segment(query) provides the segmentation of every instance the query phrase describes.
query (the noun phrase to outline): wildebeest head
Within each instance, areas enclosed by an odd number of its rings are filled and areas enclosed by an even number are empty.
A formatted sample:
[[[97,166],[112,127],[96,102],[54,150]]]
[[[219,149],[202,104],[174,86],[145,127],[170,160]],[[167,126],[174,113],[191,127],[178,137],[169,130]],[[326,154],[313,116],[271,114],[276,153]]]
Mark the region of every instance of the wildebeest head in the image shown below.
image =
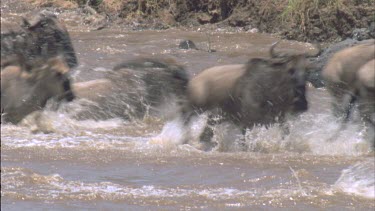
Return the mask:
[[[44,107],[48,99],[55,97],[59,101],[63,100],[70,101],[74,100],[74,95],[71,87],[71,83],[69,77],[68,78],[69,67],[62,58],[61,56],[57,56],[49,59],[47,61],[43,60],[40,60],[35,63],[33,68],[29,72],[23,71],[22,78],[26,80],[31,86],[35,87],[35,93],[33,93],[36,97],[40,99],[41,106]]]
[[[1,86],[1,107],[4,120],[8,122],[17,123],[30,113],[34,111],[42,109],[46,104],[49,99],[54,98],[59,101],[64,100],[71,101],[74,97],[70,85],[70,81],[67,74],[69,70],[69,67],[61,57],[56,57],[46,60],[42,59],[34,64],[34,65],[31,69],[26,71],[23,66],[6,66],[1,72],[1,77],[2,81]]]
[[[302,112],[307,110],[308,108],[308,104],[306,98],[306,60],[304,55],[297,55],[291,57],[287,64],[287,70],[289,74],[290,74],[292,78],[292,82],[294,86],[294,110],[297,112]]]
[[[286,113],[294,114],[306,111],[308,108],[308,104],[306,98],[306,90],[305,85],[306,83],[304,57],[302,56],[293,56],[280,59],[271,58],[271,59],[256,58],[250,59],[246,65],[247,73],[239,80],[249,85],[241,85],[244,92],[251,96],[257,96],[255,97],[249,97],[251,103],[252,99],[256,99],[260,104],[263,110],[267,110],[267,115],[275,116],[282,115]]]
[[[296,54],[298,53],[293,54],[289,53],[276,53],[274,50],[275,46],[280,42],[276,42],[271,46],[270,51],[271,56],[274,61],[274,63],[283,66],[284,71],[287,71],[291,78],[291,81],[293,85],[294,95],[294,110],[297,112],[302,112],[308,110],[308,104],[306,98],[306,84],[308,71],[311,67],[311,65],[307,59],[309,57],[314,57],[318,56],[321,52],[320,46],[316,44],[317,52],[313,54],[304,53]]]
[[[311,62],[306,58],[315,58],[319,56],[322,52],[321,46],[318,42],[314,42],[313,45],[315,48],[315,52],[309,53],[280,53],[275,52],[275,47],[280,42],[276,42],[271,46],[270,50],[270,54],[272,58],[287,59],[289,64],[289,70],[291,75],[292,73],[295,86],[295,109],[303,111],[307,109],[307,103],[305,95],[306,91],[306,81],[308,80],[308,76],[312,73],[312,71],[316,69],[316,65]]]
[[[64,59],[70,68],[77,66],[77,60],[73,46],[68,32],[66,28],[57,18],[53,13],[47,12],[41,12],[35,19],[30,22],[24,18],[23,19],[22,27],[26,33],[31,35],[32,39],[37,50],[35,52],[45,58],[50,58],[57,55],[62,54]]]

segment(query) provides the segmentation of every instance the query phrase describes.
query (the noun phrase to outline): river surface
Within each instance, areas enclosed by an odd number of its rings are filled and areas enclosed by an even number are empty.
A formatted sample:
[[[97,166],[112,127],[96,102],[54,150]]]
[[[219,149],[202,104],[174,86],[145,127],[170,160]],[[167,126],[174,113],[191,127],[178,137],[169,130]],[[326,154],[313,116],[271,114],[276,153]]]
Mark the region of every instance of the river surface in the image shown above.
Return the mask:
[[[120,119],[98,121],[90,120],[75,120],[67,108],[56,111],[44,110],[42,123],[35,123],[31,115],[18,126],[1,124],[1,206],[2,210],[158,210],[369,210],[375,209],[375,165],[374,155],[366,139],[365,131],[360,121],[351,122],[345,129],[333,136],[341,125],[330,113],[330,98],[325,89],[308,88],[309,111],[296,118],[289,120],[290,134],[285,137],[277,125],[266,127],[256,127],[246,132],[245,143],[238,144],[238,131],[229,124],[216,126],[214,140],[219,144],[208,151],[200,150],[198,142],[181,143],[183,132],[177,120],[166,121],[151,117],[131,122]],[[171,29],[163,31],[129,31],[117,29],[105,29],[100,31],[70,30],[80,64],[72,73],[73,81],[78,82],[100,78],[119,62],[139,56],[155,56],[172,58],[185,66],[191,76],[208,67],[223,64],[245,63],[249,57],[267,56],[269,47],[278,38],[265,34],[239,32],[229,33],[218,30],[210,32],[211,46],[216,52],[208,54],[206,32]],[[277,50],[309,51],[313,49],[310,44],[288,41],[282,41]],[[192,39],[201,50],[180,50],[177,46],[182,39]],[[205,123],[204,116],[193,121],[192,130],[198,136]],[[49,133],[42,132],[47,128]]]

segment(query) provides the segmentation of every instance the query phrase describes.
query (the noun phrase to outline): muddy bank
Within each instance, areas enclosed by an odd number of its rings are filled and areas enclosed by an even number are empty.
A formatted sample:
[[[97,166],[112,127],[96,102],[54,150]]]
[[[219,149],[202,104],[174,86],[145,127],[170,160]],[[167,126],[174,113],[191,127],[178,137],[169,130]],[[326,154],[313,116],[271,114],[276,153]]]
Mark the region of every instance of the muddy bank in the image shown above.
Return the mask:
[[[224,28],[228,30],[235,30],[248,31],[256,29],[262,32],[276,34],[283,38],[301,41],[333,42],[343,40],[347,38],[366,39],[375,37],[375,9],[373,0],[329,0],[325,1],[303,0],[282,0],[278,1],[270,0],[261,1],[255,0],[217,0],[213,1],[201,0],[178,0],[174,1],[166,0],[155,1],[151,0],[105,0],[75,0],[71,1],[61,0],[27,0],[35,7],[52,7],[67,10],[79,10],[84,14],[81,18],[83,23],[99,29],[106,27],[120,27],[129,26],[134,29],[166,29],[172,27],[196,27],[209,26],[213,28]]]

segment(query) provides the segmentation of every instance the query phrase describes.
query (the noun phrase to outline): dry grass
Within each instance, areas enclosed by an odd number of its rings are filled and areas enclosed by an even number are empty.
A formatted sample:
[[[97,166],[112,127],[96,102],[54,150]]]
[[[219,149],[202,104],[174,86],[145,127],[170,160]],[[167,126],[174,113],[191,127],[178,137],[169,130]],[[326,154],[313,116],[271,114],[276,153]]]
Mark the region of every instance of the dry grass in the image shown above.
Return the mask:
[[[50,6],[54,6],[66,9],[70,9],[77,8],[78,6],[77,2],[74,0],[26,0],[29,2],[33,5],[35,6],[42,7]]]
[[[305,31],[307,23],[310,21],[309,19],[311,12],[316,12],[320,13],[319,11],[323,9],[328,9],[331,11],[344,10],[346,6],[345,7],[344,0],[288,0],[288,3],[281,15],[282,22],[288,22],[294,24],[299,25],[301,30]]]

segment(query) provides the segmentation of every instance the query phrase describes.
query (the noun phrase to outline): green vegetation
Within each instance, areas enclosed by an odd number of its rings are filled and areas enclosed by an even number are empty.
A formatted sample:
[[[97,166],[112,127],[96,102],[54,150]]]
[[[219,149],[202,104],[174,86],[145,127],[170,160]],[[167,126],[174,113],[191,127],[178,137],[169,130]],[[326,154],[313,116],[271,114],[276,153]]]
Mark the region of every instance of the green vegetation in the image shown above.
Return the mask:
[[[313,12],[320,14],[320,11],[325,8],[333,12],[339,10],[344,10],[345,8],[344,0],[288,0],[288,3],[282,13],[281,18],[284,23],[287,22],[297,25],[304,31],[306,30],[306,26],[310,21],[310,14]]]
[[[27,0],[30,1],[44,3],[49,6],[53,6],[75,8],[70,5],[83,6],[87,4],[100,13],[104,13],[111,16],[113,20],[117,18],[129,23],[140,22],[145,25],[158,23],[158,27],[167,27],[180,25],[191,26],[195,26],[208,23],[224,26],[245,27],[249,26],[257,28],[262,32],[273,33],[278,33],[288,39],[294,39],[304,41],[312,40],[327,41],[332,41],[350,36],[354,28],[368,28],[372,22],[375,22],[375,17],[374,0]]]

